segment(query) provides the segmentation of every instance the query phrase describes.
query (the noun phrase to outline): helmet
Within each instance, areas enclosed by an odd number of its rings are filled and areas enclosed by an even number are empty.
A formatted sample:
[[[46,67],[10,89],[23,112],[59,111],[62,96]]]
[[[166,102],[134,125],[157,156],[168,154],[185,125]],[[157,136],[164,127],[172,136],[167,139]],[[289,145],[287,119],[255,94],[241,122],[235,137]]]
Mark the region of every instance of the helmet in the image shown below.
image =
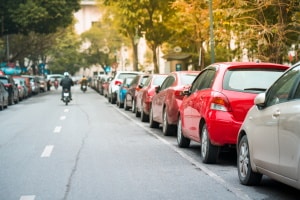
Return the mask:
[[[64,76],[66,77],[70,75],[69,74],[68,72],[64,72]]]

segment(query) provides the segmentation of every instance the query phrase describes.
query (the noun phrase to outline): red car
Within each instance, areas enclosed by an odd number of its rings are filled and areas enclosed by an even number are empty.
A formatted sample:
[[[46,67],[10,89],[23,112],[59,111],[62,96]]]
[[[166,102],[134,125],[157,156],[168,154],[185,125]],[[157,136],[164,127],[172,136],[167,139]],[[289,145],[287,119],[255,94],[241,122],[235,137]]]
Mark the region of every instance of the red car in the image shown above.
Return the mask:
[[[151,74],[147,79],[143,87],[137,92],[136,99],[136,113],[135,111],[136,117],[141,117],[141,121],[144,122],[150,121],[149,120],[150,107],[151,105],[153,95],[154,97],[155,91],[155,87],[161,85],[167,76],[167,74]]]
[[[131,108],[133,113],[137,112],[136,111],[136,95],[139,90],[143,87],[145,82],[149,76],[149,74],[140,74],[136,76],[129,85],[129,87],[126,94],[124,102],[124,108],[125,110],[129,110]]]
[[[151,128],[158,128],[160,123],[162,125],[162,130],[164,135],[172,135],[176,127],[178,120],[179,108],[181,104],[183,97],[181,94],[183,90],[191,84],[195,78],[199,73],[199,71],[178,71],[174,72],[171,72],[166,78],[163,83],[155,88],[156,94],[153,96],[150,110],[150,114],[149,119]]]
[[[288,67],[283,65],[268,63],[247,63],[230,62],[226,63],[218,63],[210,65],[201,72],[194,81],[189,89],[184,92],[185,96],[180,107],[180,114],[177,127],[177,140],[179,147],[188,147],[191,140],[201,143],[201,158],[204,163],[215,163],[218,157],[219,151],[221,147],[235,147],[237,140],[237,135],[240,127],[248,111],[254,105],[254,99],[258,93],[264,92]]]

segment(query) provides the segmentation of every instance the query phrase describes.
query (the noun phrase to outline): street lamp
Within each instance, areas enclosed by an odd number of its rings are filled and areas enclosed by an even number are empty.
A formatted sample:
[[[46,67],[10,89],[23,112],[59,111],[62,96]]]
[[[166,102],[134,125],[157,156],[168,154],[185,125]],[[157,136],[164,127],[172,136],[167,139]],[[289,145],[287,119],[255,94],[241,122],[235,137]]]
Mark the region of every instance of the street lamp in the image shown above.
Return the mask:
[[[210,38],[211,54],[211,63],[214,63],[215,61],[214,43],[214,39],[213,24],[213,19],[212,4],[212,0],[208,0],[209,2],[209,9],[210,25]]]

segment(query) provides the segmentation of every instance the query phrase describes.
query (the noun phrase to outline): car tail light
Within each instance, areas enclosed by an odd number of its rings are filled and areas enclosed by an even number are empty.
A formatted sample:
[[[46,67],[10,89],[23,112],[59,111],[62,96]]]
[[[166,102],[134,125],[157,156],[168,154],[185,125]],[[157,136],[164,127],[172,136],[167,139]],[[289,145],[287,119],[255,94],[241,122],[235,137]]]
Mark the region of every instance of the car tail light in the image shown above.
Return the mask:
[[[214,93],[212,96],[212,100],[211,102],[210,109],[215,110],[224,111],[226,112],[231,111],[231,107],[227,97],[224,95],[220,93]]]
[[[123,83],[121,81],[117,80],[116,80],[114,84],[117,85],[121,85]]]
[[[182,90],[175,90],[174,92],[174,96],[178,99],[183,99],[184,96],[182,94]]]

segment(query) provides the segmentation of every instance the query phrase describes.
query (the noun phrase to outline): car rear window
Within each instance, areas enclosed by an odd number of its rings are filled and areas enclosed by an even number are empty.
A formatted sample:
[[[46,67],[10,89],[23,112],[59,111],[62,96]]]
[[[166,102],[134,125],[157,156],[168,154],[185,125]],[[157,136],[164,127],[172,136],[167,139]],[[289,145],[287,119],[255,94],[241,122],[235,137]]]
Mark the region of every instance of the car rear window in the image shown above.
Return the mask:
[[[223,84],[223,88],[227,90],[249,91],[250,92],[260,92],[264,91],[269,87],[270,87],[273,82],[281,75],[283,74],[284,70],[280,70],[260,69],[237,69],[233,70],[228,70],[225,75]]]

